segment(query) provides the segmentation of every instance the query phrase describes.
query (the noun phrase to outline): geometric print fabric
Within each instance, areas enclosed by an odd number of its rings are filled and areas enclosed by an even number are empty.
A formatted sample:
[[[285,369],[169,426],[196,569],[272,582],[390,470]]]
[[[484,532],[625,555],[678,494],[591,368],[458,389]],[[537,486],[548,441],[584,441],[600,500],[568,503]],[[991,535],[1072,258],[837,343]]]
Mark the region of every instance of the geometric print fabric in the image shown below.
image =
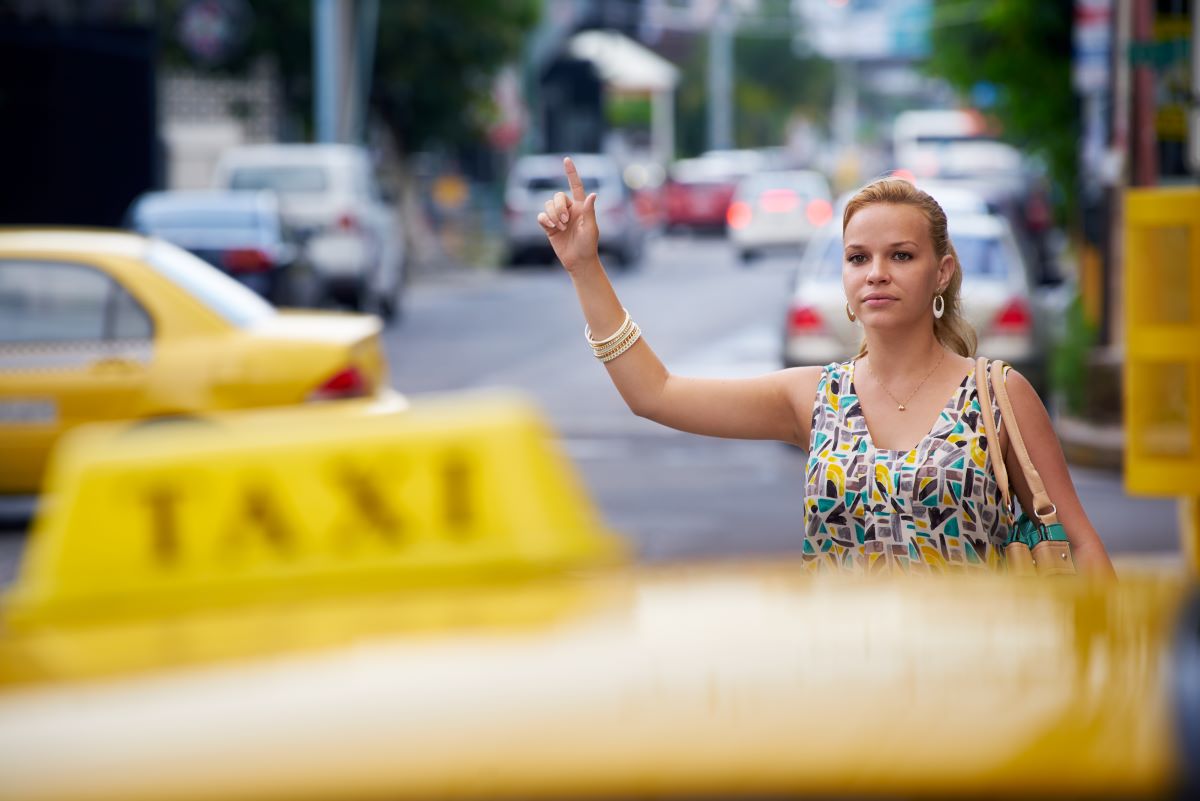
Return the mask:
[[[802,557],[809,571],[869,574],[913,573],[924,574],[996,569],[1003,564],[1003,545],[1014,522],[1012,509],[1005,507],[988,456],[989,446],[981,420],[981,411],[973,370],[957,388],[928,434],[912,450],[900,451],[874,448],[855,389],[853,362],[828,364],[823,370],[815,400],[807,466]],[[991,413],[999,427],[1000,409],[993,398]]]

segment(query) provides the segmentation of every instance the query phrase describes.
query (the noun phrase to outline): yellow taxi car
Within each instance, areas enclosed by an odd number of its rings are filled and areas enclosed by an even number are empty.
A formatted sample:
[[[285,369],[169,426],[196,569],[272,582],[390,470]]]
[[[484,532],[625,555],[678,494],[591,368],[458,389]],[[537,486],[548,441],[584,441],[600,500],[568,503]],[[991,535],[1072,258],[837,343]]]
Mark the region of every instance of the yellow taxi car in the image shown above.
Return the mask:
[[[378,318],[351,314],[279,311],[237,282],[187,252],[164,241],[116,231],[55,229],[0,229],[0,494],[31,494],[39,491],[49,452],[64,432],[84,422],[131,419],[171,419],[212,411],[375,396],[388,391]]]

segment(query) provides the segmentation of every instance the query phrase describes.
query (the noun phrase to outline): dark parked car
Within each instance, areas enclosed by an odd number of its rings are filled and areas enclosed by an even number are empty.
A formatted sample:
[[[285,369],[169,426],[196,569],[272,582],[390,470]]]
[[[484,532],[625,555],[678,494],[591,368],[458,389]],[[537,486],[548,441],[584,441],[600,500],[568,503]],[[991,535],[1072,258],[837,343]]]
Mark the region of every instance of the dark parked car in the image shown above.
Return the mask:
[[[304,252],[280,217],[278,202],[273,192],[264,191],[164,191],[143,194],[129,208],[127,226],[143,234],[164,239],[195,254],[273,302],[282,305],[310,305],[314,299],[307,287],[313,286],[312,271],[304,257]]]

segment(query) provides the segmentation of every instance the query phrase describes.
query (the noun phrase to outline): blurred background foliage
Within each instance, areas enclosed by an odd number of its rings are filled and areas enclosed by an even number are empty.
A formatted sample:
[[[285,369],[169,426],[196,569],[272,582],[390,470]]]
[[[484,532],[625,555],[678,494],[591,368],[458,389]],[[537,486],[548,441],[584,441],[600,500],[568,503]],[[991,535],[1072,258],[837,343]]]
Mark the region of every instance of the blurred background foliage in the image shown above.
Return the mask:
[[[741,148],[774,146],[786,141],[789,121],[800,116],[823,126],[827,124],[833,97],[835,76],[833,63],[815,54],[799,54],[793,43],[804,38],[798,17],[789,17],[789,0],[764,0],[759,9],[760,19],[790,19],[789,25],[780,27],[751,23],[740,26],[734,40],[734,145]],[[681,66],[682,78],[677,91],[677,145],[680,156],[693,156],[707,149],[707,88],[708,36],[697,38],[689,55]]]
[[[401,153],[414,153],[431,143],[450,144],[476,140],[493,114],[491,93],[496,72],[518,59],[526,38],[541,14],[541,0],[384,0],[380,2],[371,105],[390,130]],[[305,138],[311,138],[312,78],[312,4],[303,0],[254,0],[245,46],[227,62],[214,69],[231,74],[243,74],[256,59],[269,55],[278,67],[289,115],[299,123]],[[165,63],[183,66],[193,65],[174,34],[183,0],[163,0],[158,18]]]
[[[1056,215],[1062,220],[1072,215],[1077,175],[1078,144],[1081,132],[1078,102],[1071,83],[1073,3],[1041,0],[935,0],[931,37],[931,52],[925,69],[967,95],[984,83],[995,88],[994,103],[988,111],[1002,124],[1001,138],[1044,159],[1055,190]]]
[[[1090,379],[1089,356],[1099,341],[1099,330],[1097,325],[1088,320],[1083,303],[1077,296],[1067,309],[1063,337],[1055,346],[1050,363],[1051,383],[1055,394],[1059,396],[1070,414],[1077,417],[1086,415],[1091,411],[1089,397],[1094,388]]]

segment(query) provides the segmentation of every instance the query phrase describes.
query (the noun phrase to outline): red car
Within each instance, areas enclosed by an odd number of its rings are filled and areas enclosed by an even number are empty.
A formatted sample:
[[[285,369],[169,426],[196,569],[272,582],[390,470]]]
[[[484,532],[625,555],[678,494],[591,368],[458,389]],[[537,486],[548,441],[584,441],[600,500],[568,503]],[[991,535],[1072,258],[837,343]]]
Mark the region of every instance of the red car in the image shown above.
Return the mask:
[[[668,229],[688,228],[693,229],[724,230],[728,208],[737,185],[738,177],[724,169],[724,165],[713,160],[700,158],[680,160],[673,166],[665,188],[665,223]]]

